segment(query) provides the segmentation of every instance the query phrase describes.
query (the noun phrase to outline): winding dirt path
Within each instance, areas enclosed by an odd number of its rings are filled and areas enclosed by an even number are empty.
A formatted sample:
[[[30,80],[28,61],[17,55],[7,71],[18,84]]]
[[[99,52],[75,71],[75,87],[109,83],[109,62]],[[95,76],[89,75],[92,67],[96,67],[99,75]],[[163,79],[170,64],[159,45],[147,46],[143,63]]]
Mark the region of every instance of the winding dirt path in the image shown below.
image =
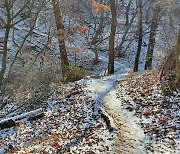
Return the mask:
[[[143,130],[141,130],[141,129],[136,123],[138,120],[129,113],[126,111],[122,109],[122,105],[120,101],[116,99],[116,90],[112,90],[112,91],[108,93],[103,102],[103,107],[110,117],[112,117],[113,121],[117,128],[118,133],[117,138],[115,153],[130,154],[142,154],[146,153],[142,144],[141,144],[143,140],[144,136]]]
[[[148,153],[145,150],[143,143],[144,135],[143,130],[139,127],[137,123],[139,121],[131,113],[125,110],[123,110],[121,101],[118,99],[116,99],[116,90],[115,86],[116,80],[121,78],[125,75],[118,76],[114,75],[113,76],[109,76],[103,77],[96,79],[91,79],[87,80],[87,88],[93,95],[93,97],[100,102],[101,102],[101,106],[100,106],[108,115],[111,120],[111,124],[115,126],[117,130],[117,134],[115,138],[115,144],[113,148],[114,153],[117,154],[144,154]]]

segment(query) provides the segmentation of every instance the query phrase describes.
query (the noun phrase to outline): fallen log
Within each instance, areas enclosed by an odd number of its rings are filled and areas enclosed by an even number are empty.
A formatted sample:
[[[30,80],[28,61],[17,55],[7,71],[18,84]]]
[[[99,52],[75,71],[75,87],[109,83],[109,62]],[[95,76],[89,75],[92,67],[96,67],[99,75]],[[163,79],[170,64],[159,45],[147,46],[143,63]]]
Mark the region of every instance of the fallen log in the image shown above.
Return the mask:
[[[27,119],[31,121],[32,120],[36,120],[42,118],[44,115],[43,111],[42,113],[40,113],[36,115],[31,116]]]
[[[29,120],[34,120],[42,118],[44,115],[43,110],[44,109],[41,108],[25,113],[12,117],[5,119],[1,120],[0,123],[0,129],[10,128],[11,127],[16,126],[16,123],[20,120],[24,119]]]
[[[14,121],[11,119],[8,120],[1,123],[0,124],[0,128],[3,129],[12,127],[16,125],[15,121]]]

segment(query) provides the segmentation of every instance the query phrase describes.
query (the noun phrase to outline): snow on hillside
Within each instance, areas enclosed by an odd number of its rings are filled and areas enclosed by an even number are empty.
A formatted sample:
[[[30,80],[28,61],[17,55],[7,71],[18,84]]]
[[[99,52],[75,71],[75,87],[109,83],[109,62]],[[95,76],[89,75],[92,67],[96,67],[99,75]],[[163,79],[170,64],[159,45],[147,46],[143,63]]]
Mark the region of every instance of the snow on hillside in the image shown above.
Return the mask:
[[[102,31],[102,44],[98,45],[99,61],[97,65],[93,65],[94,54],[88,43],[90,43],[96,28],[99,24],[94,22],[89,13],[82,10],[84,17],[87,21],[81,25],[89,23],[89,39],[79,33],[69,35],[66,44],[70,64],[76,65],[85,70],[91,73],[91,75],[77,82],[54,85],[49,85],[51,90],[46,99],[38,100],[36,107],[42,107],[44,115],[40,118],[30,119],[26,117],[15,121],[15,126],[3,129],[1,124],[0,127],[0,154],[7,153],[70,153],[74,154],[78,153],[83,154],[121,154],[157,154],[161,153],[168,154],[180,154],[180,127],[179,123],[180,91],[174,91],[170,96],[165,96],[162,90],[157,70],[143,73],[132,73],[135,55],[137,48],[137,38],[136,34],[137,28],[136,17],[128,32],[122,47],[123,57],[115,58],[115,74],[107,77],[108,57],[108,45],[110,28],[108,23],[110,18],[105,21],[105,26]],[[37,62],[33,66],[33,73],[36,73],[35,69],[39,70],[41,61],[46,62],[51,69],[59,67],[59,58],[58,43],[55,31],[51,26],[55,27],[52,15],[51,4],[40,13],[40,18],[37,19],[35,28],[23,45],[25,47],[35,47],[31,52],[25,50],[17,56],[14,72],[22,71],[32,63],[32,59],[37,58]],[[174,45],[175,36],[179,26],[179,22],[173,27],[167,27],[167,17],[165,16],[159,25],[157,32],[155,48],[155,52],[153,60],[153,66],[157,67],[164,57],[166,49]],[[27,107],[23,106],[24,98],[20,100],[19,94],[16,90],[12,100],[11,94],[7,94],[7,97],[0,97],[2,101],[3,106],[0,112],[0,123],[8,118],[12,119],[21,114],[25,116],[28,112]],[[13,30],[10,31],[10,37],[8,41],[8,46],[9,50],[8,54],[7,69],[12,62],[14,56],[18,49],[13,42],[12,37],[20,45],[22,40],[30,29],[26,20],[16,24],[13,37]],[[142,51],[139,64],[139,71],[143,70],[145,61],[149,36],[150,25],[143,24],[144,31]],[[125,17],[122,10],[121,15],[118,20],[117,36],[115,41],[115,45],[120,44],[123,34],[127,27],[125,24]],[[48,34],[50,30],[51,43],[46,51],[42,50],[46,45]],[[133,3],[130,9],[129,19],[131,19],[137,6]],[[68,14],[64,19],[64,23],[67,29],[69,23]],[[4,28],[0,26],[0,39],[3,39],[4,33]],[[94,17],[99,17],[99,14],[92,13]],[[78,22],[75,21],[71,23],[79,26]],[[30,94],[27,94],[28,99],[31,99]],[[47,16],[41,19],[46,12]],[[132,39],[132,43],[127,41]]]
[[[126,79],[118,82],[117,87],[117,92],[116,92],[118,100],[121,100],[122,104],[122,109],[130,113],[130,118],[134,117],[138,117],[139,121],[138,120],[138,124],[143,129],[145,136],[143,141],[146,149],[147,149],[147,153],[180,153],[180,135],[179,129],[180,131],[179,119],[180,97],[180,91],[175,91],[169,95],[165,95],[163,91],[163,87],[161,82],[159,80],[159,73],[156,69],[152,71],[147,72],[140,74],[134,74]]]
[[[145,73],[132,75],[123,74],[118,74],[109,76],[95,77],[94,78],[88,77],[79,81],[76,83],[69,83],[58,87],[53,95],[47,101],[48,105],[44,110],[45,115],[41,119],[30,121],[24,119],[21,121],[17,121],[17,126],[0,130],[0,141],[1,153],[7,152],[12,153],[57,153],[55,152],[64,153],[113,153],[117,154],[122,153],[144,154],[148,153],[152,154],[157,153],[178,154],[179,138],[179,127],[178,123],[180,95],[178,91],[169,97],[165,97],[162,92],[158,80],[158,72],[154,71]]]

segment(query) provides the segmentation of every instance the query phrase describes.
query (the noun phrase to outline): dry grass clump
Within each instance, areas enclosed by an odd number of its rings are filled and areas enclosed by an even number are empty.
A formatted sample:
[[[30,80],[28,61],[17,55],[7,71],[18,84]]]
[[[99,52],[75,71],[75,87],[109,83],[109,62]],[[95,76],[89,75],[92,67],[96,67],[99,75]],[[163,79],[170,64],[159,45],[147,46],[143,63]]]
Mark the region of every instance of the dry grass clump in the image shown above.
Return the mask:
[[[71,65],[67,67],[64,77],[64,82],[71,82],[79,80],[91,74],[87,72],[83,70],[82,70],[78,67],[74,65]]]

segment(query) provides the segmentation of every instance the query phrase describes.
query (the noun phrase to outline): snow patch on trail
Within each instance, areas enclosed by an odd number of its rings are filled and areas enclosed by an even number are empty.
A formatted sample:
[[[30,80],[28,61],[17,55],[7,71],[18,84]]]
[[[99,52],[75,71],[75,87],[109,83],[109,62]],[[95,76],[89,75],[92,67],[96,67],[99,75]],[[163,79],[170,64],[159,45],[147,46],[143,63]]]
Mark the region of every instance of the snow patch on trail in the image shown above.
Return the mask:
[[[115,142],[114,153],[135,153],[139,154],[142,153],[142,154],[146,153],[143,143],[144,137],[145,137],[142,129],[137,125],[138,119],[134,117],[132,119],[132,116],[127,112],[126,112],[122,109],[122,105],[121,101],[116,98],[116,92],[115,86],[116,82],[126,76],[128,74],[118,74],[116,75],[106,76],[98,78],[91,78],[83,80],[83,84],[84,82],[87,86],[87,89],[94,100],[99,102],[99,107],[107,113],[111,122],[111,125],[117,130],[117,134],[114,138]]]
[[[156,99],[151,102],[156,104],[153,106],[152,111],[156,115],[154,108],[160,108],[162,103],[156,103],[158,102],[162,102],[162,97],[161,90],[155,86],[157,77],[153,71],[139,74],[134,74],[133,78],[131,75],[123,74],[107,76],[92,78],[87,78],[81,81],[80,81],[87,85],[86,89],[90,92],[91,97],[96,101],[97,108],[101,108],[108,116],[112,126],[115,128],[116,132],[114,137],[115,143],[113,148],[115,153],[119,154],[120,153],[124,154],[129,153],[137,154],[158,153],[164,152],[168,154],[179,153],[178,147],[174,148],[170,145],[169,141],[161,140],[161,138],[157,138],[157,140],[151,138],[154,134],[153,130],[149,129],[148,124],[151,124],[152,118],[144,118],[145,114],[153,114],[146,112],[150,110],[141,111],[143,110],[137,108],[140,106],[137,103],[133,98],[135,97],[138,99],[142,98],[141,104],[146,107],[151,108],[153,104],[148,104],[148,102],[151,97],[144,97],[144,95],[140,96],[138,95],[138,91],[141,91],[151,96],[152,94],[144,84],[148,84],[155,93],[156,97],[152,96],[152,99]],[[161,116],[157,115],[161,123],[164,122],[162,118],[167,111],[163,108],[164,112],[159,115]],[[172,126],[172,129],[178,129],[177,115],[174,119],[174,122],[176,126]],[[178,146],[178,139],[172,140],[172,144],[176,144]],[[177,131],[173,132],[171,129],[168,130],[169,134],[179,132]],[[128,82],[120,88],[119,85],[120,83]],[[175,100],[177,103],[179,95],[177,95]],[[174,102],[176,109],[178,104]],[[154,123],[152,129],[153,129],[155,124],[159,125],[158,123]],[[138,84],[134,85],[135,80]],[[174,112],[172,107],[168,111],[172,110]],[[125,87],[130,87],[130,90]],[[155,148],[150,150],[150,147]],[[122,99],[118,96],[121,95]],[[174,137],[171,134],[170,137]],[[134,90],[133,93],[131,90]],[[168,120],[171,121],[171,119]]]

